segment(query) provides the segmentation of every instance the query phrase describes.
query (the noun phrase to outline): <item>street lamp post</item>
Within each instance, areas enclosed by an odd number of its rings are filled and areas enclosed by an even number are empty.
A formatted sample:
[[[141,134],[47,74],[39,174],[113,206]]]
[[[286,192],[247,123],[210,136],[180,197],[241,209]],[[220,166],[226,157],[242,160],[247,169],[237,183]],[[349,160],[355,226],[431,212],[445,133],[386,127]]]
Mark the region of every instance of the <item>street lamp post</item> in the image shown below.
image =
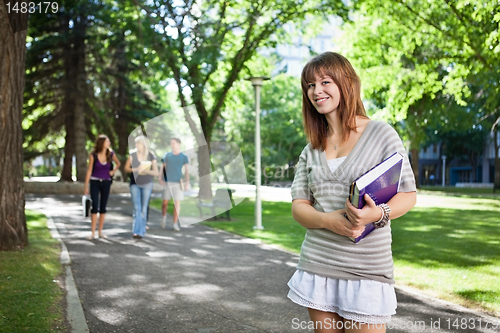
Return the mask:
[[[255,96],[256,123],[255,126],[255,182],[256,188],[255,211],[255,224],[254,229],[258,229],[260,230],[264,229],[262,225],[262,208],[260,191],[261,183],[261,158],[260,125],[260,91],[264,80],[268,80],[268,77],[251,77],[246,80],[250,80],[254,88]]]

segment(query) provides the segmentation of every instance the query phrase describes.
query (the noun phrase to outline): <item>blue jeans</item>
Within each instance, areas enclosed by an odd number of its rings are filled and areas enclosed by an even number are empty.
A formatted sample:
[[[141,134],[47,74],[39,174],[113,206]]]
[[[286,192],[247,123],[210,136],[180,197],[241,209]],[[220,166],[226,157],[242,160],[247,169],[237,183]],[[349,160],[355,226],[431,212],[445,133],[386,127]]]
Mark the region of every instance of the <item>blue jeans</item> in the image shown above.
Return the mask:
[[[132,199],[133,207],[133,233],[142,236],[146,233],[146,229],[147,213],[149,201],[152,191],[153,183],[145,184],[139,186],[135,184],[130,185],[130,190]]]

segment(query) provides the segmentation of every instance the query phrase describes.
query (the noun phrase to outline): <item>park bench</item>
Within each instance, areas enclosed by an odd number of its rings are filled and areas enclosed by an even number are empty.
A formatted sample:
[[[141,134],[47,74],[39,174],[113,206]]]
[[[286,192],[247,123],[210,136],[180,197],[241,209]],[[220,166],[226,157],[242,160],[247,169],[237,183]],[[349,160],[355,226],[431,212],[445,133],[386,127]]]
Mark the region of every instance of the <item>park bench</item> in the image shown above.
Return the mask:
[[[200,213],[200,217],[203,217],[203,209],[208,207],[211,211],[212,215],[212,219],[217,220],[218,216],[216,213],[216,208],[220,208],[225,209],[226,216],[229,221],[230,219],[230,210],[234,205],[232,197],[233,189],[226,188],[216,189],[215,198],[214,196],[213,200],[209,200],[198,198],[197,206]]]

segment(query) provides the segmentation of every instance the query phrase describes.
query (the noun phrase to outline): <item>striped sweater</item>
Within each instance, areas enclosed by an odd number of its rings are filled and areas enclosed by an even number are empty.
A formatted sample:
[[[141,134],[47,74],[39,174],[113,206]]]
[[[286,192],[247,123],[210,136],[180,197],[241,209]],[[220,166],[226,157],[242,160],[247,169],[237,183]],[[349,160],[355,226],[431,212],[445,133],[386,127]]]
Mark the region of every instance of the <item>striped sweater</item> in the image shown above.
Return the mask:
[[[357,178],[395,152],[400,152],[404,157],[402,175],[399,188],[399,192],[407,192],[416,191],[414,176],[408,158],[407,154],[397,133],[391,126],[383,122],[371,120],[368,124],[358,141],[350,153],[340,166],[332,173],[328,166],[325,152],[321,150],[314,150],[309,143],[301,153],[291,191],[293,199],[304,199],[312,201],[315,209],[322,212],[329,212],[344,208],[349,192],[350,184]],[[391,235],[390,222],[385,227],[376,229],[357,244],[351,241],[348,237],[339,235],[329,230],[323,229],[307,229],[301,249],[300,258],[297,268],[320,276],[350,280],[356,280],[367,279],[394,284],[391,244],[392,240]]]

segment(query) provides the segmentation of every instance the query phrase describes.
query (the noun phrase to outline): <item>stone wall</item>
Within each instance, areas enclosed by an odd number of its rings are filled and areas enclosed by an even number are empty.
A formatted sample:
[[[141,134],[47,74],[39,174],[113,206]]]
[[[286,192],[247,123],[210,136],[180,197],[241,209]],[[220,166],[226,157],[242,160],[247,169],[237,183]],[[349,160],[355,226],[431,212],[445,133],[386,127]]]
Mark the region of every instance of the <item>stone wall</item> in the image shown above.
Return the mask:
[[[25,189],[25,193],[42,194],[84,194],[84,183],[80,182],[42,182],[24,181]],[[130,193],[129,186],[129,182],[124,182],[114,181],[111,186],[111,193]],[[158,184],[154,184],[153,192],[162,192],[162,187]]]

